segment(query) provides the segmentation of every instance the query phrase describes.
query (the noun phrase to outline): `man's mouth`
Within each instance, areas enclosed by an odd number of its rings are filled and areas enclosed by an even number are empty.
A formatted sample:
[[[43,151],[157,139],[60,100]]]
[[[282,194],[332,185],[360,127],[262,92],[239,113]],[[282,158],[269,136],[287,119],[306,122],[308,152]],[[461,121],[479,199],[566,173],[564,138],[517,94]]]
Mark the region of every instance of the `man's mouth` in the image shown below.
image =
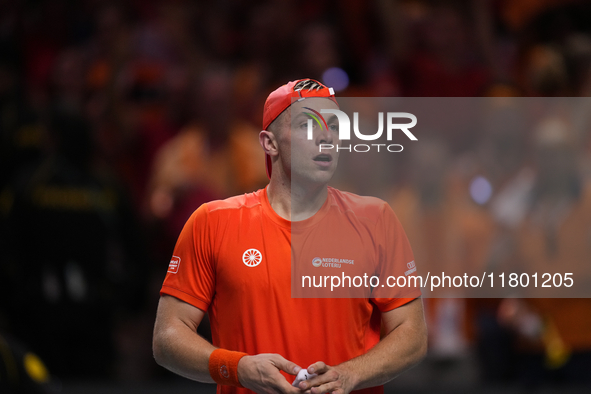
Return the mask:
[[[332,160],[332,156],[329,154],[320,154],[316,156],[315,156],[313,160],[317,162],[323,162],[330,163]]]

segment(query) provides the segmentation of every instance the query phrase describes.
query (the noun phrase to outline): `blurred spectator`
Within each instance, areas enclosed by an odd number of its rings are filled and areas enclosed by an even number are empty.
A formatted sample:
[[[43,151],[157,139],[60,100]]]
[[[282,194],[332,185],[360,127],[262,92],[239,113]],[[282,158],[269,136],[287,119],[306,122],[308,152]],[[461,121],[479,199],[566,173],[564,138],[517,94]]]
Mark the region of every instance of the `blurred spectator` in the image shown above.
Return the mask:
[[[407,61],[402,68],[403,92],[405,96],[424,97],[472,97],[482,95],[484,88],[489,81],[490,73],[478,56],[477,47],[467,22],[466,11],[449,3],[442,3],[429,9],[418,28],[417,41],[407,56]]]
[[[61,112],[54,112],[49,128],[54,150],[42,164],[21,170],[4,192],[12,194],[12,203],[7,211],[2,232],[2,276],[7,279],[2,287],[2,295],[9,320],[9,328],[37,351],[59,377],[84,376],[105,377],[110,375],[115,354],[112,341],[115,319],[120,313],[137,311],[141,308],[145,278],[139,266],[144,258],[143,245],[136,221],[125,196],[112,178],[93,167],[93,148],[89,125],[79,116]]]
[[[535,178],[527,197],[528,202],[523,220],[519,222],[515,239],[517,243],[509,260],[514,271],[525,270],[529,272],[571,272],[585,284],[591,277],[588,267],[588,259],[591,254],[591,188],[580,176],[574,134],[569,124],[557,117],[546,117],[539,123],[535,136]],[[499,314],[500,322],[516,334],[516,351],[520,361],[518,377],[527,385],[538,385],[544,382],[578,384],[589,381],[588,369],[591,361],[591,303],[589,299],[540,299],[506,300],[500,305]]]
[[[389,201],[406,231],[413,249],[416,261],[422,262],[420,269],[426,272],[441,272],[442,266],[448,275],[472,274],[479,271],[484,267],[492,238],[495,233],[495,224],[485,210],[473,202],[467,192],[470,175],[462,166],[463,162],[453,163],[448,148],[442,141],[423,139],[421,146],[416,148],[409,167],[411,172],[408,184],[394,188],[394,197]],[[465,300],[460,298],[425,298],[426,316],[429,325],[430,347],[431,354],[440,360],[455,361],[467,356],[468,346],[473,340],[473,328],[470,322],[470,313]],[[429,294],[428,289],[424,289],[425,295]],[[450,290],[449,297],[455,296]]]

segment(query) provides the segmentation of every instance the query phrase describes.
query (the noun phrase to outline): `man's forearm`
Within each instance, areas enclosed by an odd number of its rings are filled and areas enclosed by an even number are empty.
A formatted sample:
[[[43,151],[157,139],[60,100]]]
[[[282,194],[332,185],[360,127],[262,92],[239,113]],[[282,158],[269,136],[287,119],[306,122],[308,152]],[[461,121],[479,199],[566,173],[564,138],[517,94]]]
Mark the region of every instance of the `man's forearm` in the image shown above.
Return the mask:
[[[384,326],[388,333],[371,349],[367,353],[336,366],[337,372],[346,381],[345,386],[354,390],[382,385],[391,380],[404,371],[415,365],[425,356],[427,349],[427,332],[421,299],[419,298],[395,310],[382,314],[382,319]]]
[[[354,381],[354,390],[382,385],[393,379],[398,375],[418,363],[425,356],[427,349],[427,333],[424,325],[415,325],[405,322],[393,330],[369,351],[365,354],[338,365],[350,371]]]
[[[196,333],[196,327],[191,327],[180,320],[157,319],[154,331],[153,344],[153,350],[155,359],[157,363],[173,372],[190,379],[206,383],[215,383],[209,373],[209,357],[215,348],[213,345]]]
[[[173,297],[164,295],[160,298],[154,331],[153,342],[154,357],[160,365],[186,378],[206,383],[215,383],[209,372],[209,360],[212,353],[216,348],[196,333],[198,327],[203,318],[205,312]],[[293,394],[299,394],[300,390],[292,386],[279,371],[283,371],[294,376],[301,368],[294,363],[277,354],[260,354],[241,357],[236,367],[237,381],[225,381],[220,384],[238,384],[257,392],[277,392]]]

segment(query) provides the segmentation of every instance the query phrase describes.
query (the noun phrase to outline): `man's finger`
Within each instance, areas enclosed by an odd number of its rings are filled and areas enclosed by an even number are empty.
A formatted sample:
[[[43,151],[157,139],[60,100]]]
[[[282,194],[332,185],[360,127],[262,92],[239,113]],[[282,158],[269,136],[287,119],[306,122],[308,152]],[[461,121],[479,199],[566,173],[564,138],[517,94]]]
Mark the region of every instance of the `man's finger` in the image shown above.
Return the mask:
[[[328,369],[328,367],[324,362],[320,361],[310,365],[307,369],[308,372],[311,373],[321,374],[325,373]]]
[[[299,388],[295,387],[294,387],[290,384],[284,379],[280,379],[277,383],[276,388],[277,388],[279,392],[286,394],[302,394],[301,390]]]
[[[279,355],[274,355],[274,356],[271,360],[277,368],[289,374],[293,375],[297,375],[297,374],[302,368],[300,367],[296,364],[290,361]]]
[[[306,381],[300,383],[299,387],[304,390],[308,389],[312,387],[319,386],[327,383],[332,382],[337,380],[339,375],[334,371],[328,371],[312,378]]]
[[[311,394],[331,393],[339,388],[339,386],[338,382],[329,382],[331,383],[324,384],[317,387],[314,387],[310,390]]]
[[[301,390],[297,387],[293,387],[279,371],[279,369],[273,369],[272,376],[269,376],[271,379],[270,385],[275,392],[285,394],[302,394]],[[280,363],[276,360],[270,361],[278,368]]]

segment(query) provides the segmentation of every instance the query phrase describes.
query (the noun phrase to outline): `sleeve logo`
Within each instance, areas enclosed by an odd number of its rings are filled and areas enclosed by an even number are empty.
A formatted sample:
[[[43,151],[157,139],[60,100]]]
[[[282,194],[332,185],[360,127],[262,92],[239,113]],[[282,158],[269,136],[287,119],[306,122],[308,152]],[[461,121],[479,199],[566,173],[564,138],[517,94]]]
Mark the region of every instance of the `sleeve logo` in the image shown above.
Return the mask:
[[[410,269],[404,272],[405,276],[407,276],[412,273],[416,272],[416,268],[414,260],[408,263],[407,264],[407,268],[409,268]]]
[[[180,265],[181,260],[180,257],[174,256],[173,256],[169,264],[168,271],[166,271],[172,273],[176,274]]]

